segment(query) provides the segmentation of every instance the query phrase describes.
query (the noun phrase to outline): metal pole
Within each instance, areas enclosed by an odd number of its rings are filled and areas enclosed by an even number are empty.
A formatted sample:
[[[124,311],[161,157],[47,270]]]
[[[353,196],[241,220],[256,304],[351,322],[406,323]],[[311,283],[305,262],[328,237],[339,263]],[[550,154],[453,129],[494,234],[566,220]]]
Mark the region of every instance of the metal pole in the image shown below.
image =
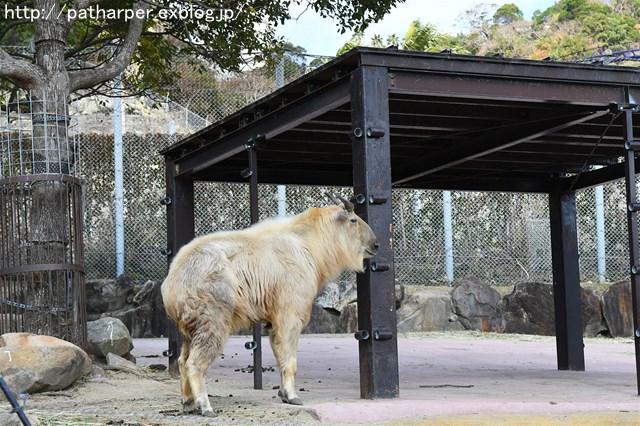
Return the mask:
[[[21,422],[25,426],[31,426],[30,422],[24,411],[22,406],[20,406],[3,377],[0,374],[0,387],[10,404],[13,408],[13,410],[18,416]]]
[[[114,159],[115,197],[114,204],[115,216],[116,276],[124,275],[124,207],[123,184],[123,140],[122,136],[123,130],[123,121],[121,97],[121,76],[115,77],[113,106],[114,108]]]
[[[640,239],[638,233],[638,221],[637,214],[638,210],[638,205],[636,181],[636,162],[637,142],[634,143],[633,120],[633,111],[629,109],[623,110],[623,135],[626,147],[625,164],[625,175],[626,197],[628,205],[627,211],[628,227],[629,253],[631,280],[630,278],[632,301],[633,321],[636,370],[637,392],[640,396]]]
[[[599,282],[606,282],[606,258],[605,235],[604,212],[604,189],[602,185],[595,187],[596,225],[597,251],[597,262]]]
[[[453,254],[452,221],[452,216],[451,191],[443,191],[443,209],[444,231],[444,237],[445,259],[447,282],[452,283],[454,279]]]
[[[248,171],[250,194],[250,219],[252,224],[257,223],[259,219],[258,192],[257,155],[252,145],[248,147],[249,159],[249,167]],[[263,389],[262,370],[262,324],[258,322],[253,325],[253,341],[255,344],[253,347],[254,389]]]

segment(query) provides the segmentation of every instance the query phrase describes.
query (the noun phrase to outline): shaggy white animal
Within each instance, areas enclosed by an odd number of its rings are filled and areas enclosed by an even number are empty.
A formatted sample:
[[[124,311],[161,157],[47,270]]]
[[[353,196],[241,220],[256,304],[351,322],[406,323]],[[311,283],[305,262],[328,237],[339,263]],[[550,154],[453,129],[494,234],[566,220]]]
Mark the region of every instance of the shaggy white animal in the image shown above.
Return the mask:
[[[297,372],[296,350],[301,331],[309,321],[313,301],[326,282],[334,278],[345,270],[362,271],[364,259],[375,255],[378,246],[376,238],[370,227],[353,212],[353,206],[348,200],[332,198],[335,202],[343,204],[310,209],[298,215],[284,219],[269,219],[244,230],[212,233],[195,239],[180,249],[173,260],[168,275],[161,287],[166,314],[177,326],[183,337],[182,351],[178,361],[181,377],[182,403],[185,412],[201,411],[203,415],[214,416],[207,394],[205,376],[210,365],[219,354],[231,333],[261,321],[266,322],[273,351],[277,361],[281,377],[280,396],[284,402],[299,405],[303,404],[295,390],[295,376]]]

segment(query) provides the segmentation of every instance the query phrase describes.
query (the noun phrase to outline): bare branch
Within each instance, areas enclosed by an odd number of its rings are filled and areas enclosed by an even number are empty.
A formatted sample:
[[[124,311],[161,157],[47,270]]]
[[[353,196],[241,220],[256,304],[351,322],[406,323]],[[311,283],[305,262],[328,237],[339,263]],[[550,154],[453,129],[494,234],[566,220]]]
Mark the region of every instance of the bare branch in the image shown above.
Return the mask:
[[[6,24],[5,24],[4,28],[0,29],[0,41],[4,38],[9,31],[13,28],[24,24],[27,24],[31,21],[27,20],[15,20],[17,21],[10,22]]]
[[[4,49],[0,48],[0,77],[13,79],[22,87],[28,89],[37,82],[42,80],[44,76],[41,69],[36,65],[21,59],[17,59],[8,54]]]
[[[142,10],[146,11],[149,7],[147,3],[140,1],[134,4],[133,9],[135,18],[130,21],[128,31],[113,60],[101,67],[91,70],[73,71],[69,71],[71,91],[88,88],[102,82],[113,78],[124,71],[131,61],[144,26],[144,18],[138,18],[139,15],[138,10]]]

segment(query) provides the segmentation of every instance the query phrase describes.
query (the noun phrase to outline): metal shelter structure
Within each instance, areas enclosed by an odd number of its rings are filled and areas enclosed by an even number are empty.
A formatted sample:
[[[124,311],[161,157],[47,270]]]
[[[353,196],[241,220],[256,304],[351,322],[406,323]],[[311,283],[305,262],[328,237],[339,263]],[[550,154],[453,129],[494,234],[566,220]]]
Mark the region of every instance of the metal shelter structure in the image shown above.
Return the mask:
[[[378,254],[367,262],[366,272],[357,277],[361,395],[364,399],[393,397],[399,394],[393,263],[391,189],[396,187],[429,189],[534,192],[549,194],[558,370],[585,370],[584,362],[576,220],[575,190],[626,177],[627,185],[630,260],[638,389],[640,394],[640,269],[637,213],[640,203],[636,198],[635,170],[639,165],[640,141],[636,141],[640,95],[640,72],[635,68],[414,52],[358,47],[249,106],[164,150],[167,184],[169,257],[194,236],[193,181],[249,182],[253,189],[252,206],[257,209],[257,187],[259,183],[341,186],[353,187],[357,212],[369,223],[381,242]],[[174,329],[169,338],[172,366],[176,366],[179,338]]]

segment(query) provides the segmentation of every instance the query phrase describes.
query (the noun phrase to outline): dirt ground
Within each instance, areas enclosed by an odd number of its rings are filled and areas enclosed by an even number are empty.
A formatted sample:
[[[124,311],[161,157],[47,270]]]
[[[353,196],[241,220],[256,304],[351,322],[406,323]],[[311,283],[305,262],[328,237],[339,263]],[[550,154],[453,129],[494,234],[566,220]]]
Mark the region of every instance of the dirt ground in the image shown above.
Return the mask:
[[[263,390],[254,390],[250,367],[251,353],[244,349],[245,337],[231,338],[222,357],[214,363],[209,373],[208,390],[217,418],[180,414],[179,380],[170,377],[166,371],[154,371],[149,364],[166,364],[167,359],[160,354],[167,344],[165,339],[136,339],[133,353],[144,368],[140,374],[94,368],[94,373],[65,390],[31,395],[27,402],[27,414],[36,415],[42,425],[113,425],[146,426],[234,424],[295,425],[319,424],[452,425],[640,425],[640,398],[636,393],[632,340],[586,339],[587,369],[595,370],[588,376],[584,372],[561,374],[554,369],[555,339],[546,337],[468,333],[413,333],[399,339],[400,359],[401,399],[369,401],[360,399],[357,346],[353,336],[303,336],[299,346],[299,370],[297,386],[305,405],[301,407],[282,404],[277,396],[278,374],[265,338]],[[469,359],[480,360],[476,369],[469,369]],[[8,403],[0,404],[0,410],[7,410]]]

